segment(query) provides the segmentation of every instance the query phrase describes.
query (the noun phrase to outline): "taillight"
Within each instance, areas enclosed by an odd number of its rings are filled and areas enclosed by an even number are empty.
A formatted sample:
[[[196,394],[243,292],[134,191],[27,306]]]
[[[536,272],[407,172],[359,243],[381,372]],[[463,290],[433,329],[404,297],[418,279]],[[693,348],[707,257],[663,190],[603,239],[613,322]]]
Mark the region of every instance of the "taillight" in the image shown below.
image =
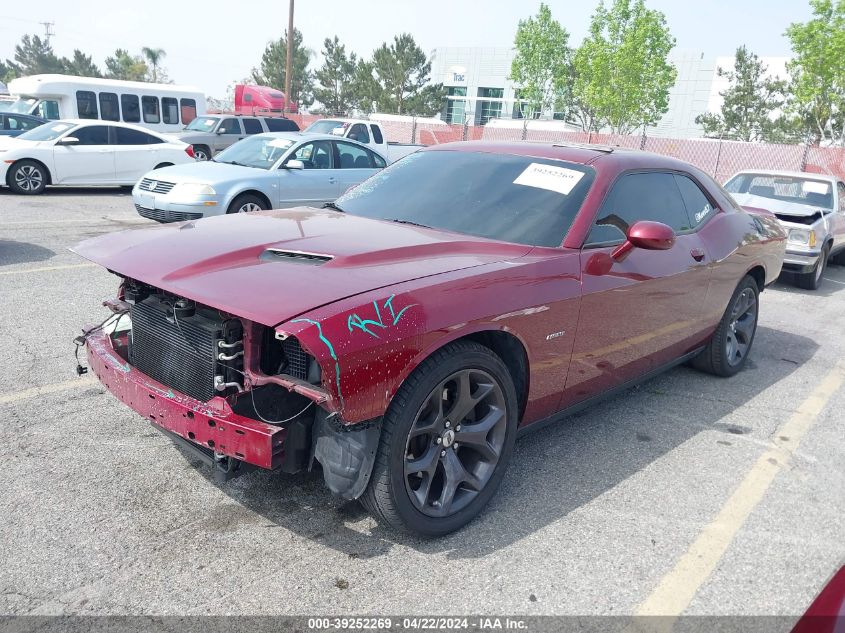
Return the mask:
[[[195,154],[192,145],[187,145],[185,149],[186,154],[191,158],[195,158]]]

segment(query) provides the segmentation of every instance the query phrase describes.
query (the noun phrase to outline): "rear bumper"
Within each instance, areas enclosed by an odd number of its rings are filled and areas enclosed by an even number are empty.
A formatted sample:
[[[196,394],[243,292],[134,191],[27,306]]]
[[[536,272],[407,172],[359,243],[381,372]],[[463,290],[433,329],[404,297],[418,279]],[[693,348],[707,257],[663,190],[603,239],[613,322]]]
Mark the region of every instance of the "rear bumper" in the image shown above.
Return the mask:
[[[132,409],[163,430],[168,431],[203,449],[266,469],[280,468],[284,458],[285,429],[235,414],[223,398],[216,397],[205,403],[175,391],[143,374],[123,360],[115,351],[109,336],[101,332],[88,335],[86,348],[89,366],[106,389]]]

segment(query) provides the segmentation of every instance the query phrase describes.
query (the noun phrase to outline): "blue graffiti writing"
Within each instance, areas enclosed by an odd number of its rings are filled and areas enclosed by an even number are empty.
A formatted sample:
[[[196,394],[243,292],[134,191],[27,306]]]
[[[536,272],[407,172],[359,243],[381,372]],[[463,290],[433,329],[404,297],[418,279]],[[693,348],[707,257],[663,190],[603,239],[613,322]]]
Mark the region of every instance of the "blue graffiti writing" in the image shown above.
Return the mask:
[[[381,309],[376,301],[373,302],[376,320],[368,319],[364,319],[354,312],[348,317],[347,324],[350,333],[355,327],[376,338],[380,338],[377,333],[369,328],[376,328],[385,329],[391,326],[398,324],[402,316],[408,309],[418,304],[412,304],[402,308],[397,314],[392,303],[395,295],[391,295],[383,304]],[[390,317],[387,323],[381,313],[382,308],[390,311]]]
[[[324,335],[322,329],[321,324],[317,321],[305,318],[297,318],[290,322],[294,323],[301,322],[306,322],[313,325],[317,328],[320,340],[324,343],[328,350],[332,359],[334,360],[336,378],[336,382],[340,403],[340,407],[343,408],[343,397],[341,389],[341,383],[340,368],[338,359],[332,344]]]

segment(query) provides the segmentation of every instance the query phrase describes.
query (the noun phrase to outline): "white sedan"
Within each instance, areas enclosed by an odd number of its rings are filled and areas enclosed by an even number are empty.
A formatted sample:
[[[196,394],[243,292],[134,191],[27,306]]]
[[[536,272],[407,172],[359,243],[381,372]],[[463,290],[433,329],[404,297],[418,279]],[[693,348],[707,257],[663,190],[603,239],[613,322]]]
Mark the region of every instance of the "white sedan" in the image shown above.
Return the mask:
[[[132,185],[148,171],[161,167],[194,162],[193,151],[190,145],[144,128],[128,124],[95,120],[62,120],[46,123],[15,138],[0,139],[0,184],[19,194],[41,194],[47,185]]]

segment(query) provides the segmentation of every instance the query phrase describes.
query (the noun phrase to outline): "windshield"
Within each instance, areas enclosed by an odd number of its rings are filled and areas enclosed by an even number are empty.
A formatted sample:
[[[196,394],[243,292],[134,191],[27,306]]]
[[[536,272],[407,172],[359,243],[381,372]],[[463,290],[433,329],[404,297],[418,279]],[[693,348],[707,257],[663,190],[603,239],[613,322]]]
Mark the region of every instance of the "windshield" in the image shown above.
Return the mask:
[[[833,195],[832,186],[830,182],[796,176],[781,176],[769,174],[739,174],[731,179],[724,187],[727,191],[735,196],[745,194],[783,202],[810,206],[826,209],[833,209]]]
[[[183,129],[190,130],[208,132],[212,131],[215,125],[220,119],[217,117],[212,117],[202,116],[194,119]]]
[[[59,122],[50,124],[43,124],[16,137],[21,140],[42,141],[47,141],[56,139],[64,133],[76,125],[72,123],[66,123]]]
[[[245,139],[234,144],[216,156],[213,160],[217,162],[235,164],[254,168],[269,169],[277,162],[294,143],[293,140],[260,135],[256,135]]]
[[[25,114],[30,113],[34,105],[35,105],[39,99],[22,97],[18,99],[8,106],[6,111],[11,112]]]
[[[407,156],[369,179],[337,200],[336,204],[349,214],[416,224],[487,238],[537,246],[560,246],[576,215],[595,177],[593,168],[577,164],[517,155],[442,150],[420,152]]]
[[[344,122],[333,120],[320,120],[311,124],[304,132],[327,134],[330,134],[335,128],[343,126]]]

